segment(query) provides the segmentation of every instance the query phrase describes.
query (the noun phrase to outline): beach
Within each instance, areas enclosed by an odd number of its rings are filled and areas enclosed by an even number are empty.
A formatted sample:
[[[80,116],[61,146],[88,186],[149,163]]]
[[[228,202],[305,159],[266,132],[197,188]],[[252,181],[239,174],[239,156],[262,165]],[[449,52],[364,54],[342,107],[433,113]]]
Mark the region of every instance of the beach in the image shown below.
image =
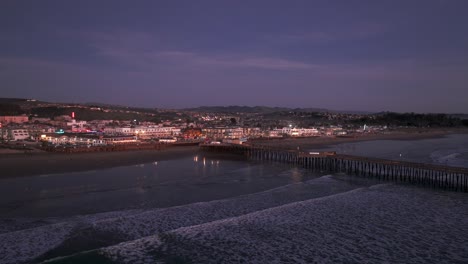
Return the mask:
[[[3,149],[7,152],[0,152],[0,160],[1,178],[15,177],[70,172],[84,171],[139,164],[151,162],[157,160],[165,160],[196,155],[198,148],[197,146],[178,146],[162,150],[121,151],[117,152],[77,153],[58,153],[36,152],[26,154],[21,151],[14,151]],[[377,140],[412,140],[442,137],[451,134],[464,134],[468,133],[467,129],[452,128],[454,129],[431,129],[427,130],[417,129],[403,129],[382,134],[366,134],[352,135],[341,137],[320,137],[298,138],[258,139],[251,142],[250,144],[279,147],[289,149],[297,149],[297,147],[304,149],[323,148],[332,145],[353,142]]]
[[[297,149],[297,147],[304,149],[322,148],[338,144],[364,141],[381,140],[412,140],[436,138],[452,134],[468,134],[468,129],[462,128],[448,128],[446,129],[401,129],[384,133],[364,133],[342,136],[317,137],[299,138],[289,138],[267,139],[259,139],[252,142],[256,145],[271,146],[289,149]]]
[[[28,154],[21,153],[15,154],[0,154],[0,158],[1,178],[27,176],[70,172],[85,171],[132,165],[152,162],[158,160],[166,160],[194,155],[198,150],[198,146],[180,146],[168,148],[163,150],[149,150],[131,151],[109,152],[77,153],[50,153],[44,152],[40,153]]]
[[[371,263],[389,262],[396,263],[465,263],[468,258],[463,236],[467,231],[467,194],[391,182],[347,173],[330,174],[288,164],[259,162],[228,154],[199,152],[197,147],[181,148],[175,147],[160,151],[139,151],[73,154],[33,154],[29,160],[23,155],[6,155],[15,166],[34,168],[41,159],[46,165],[49,158],[59,164],[44,166],[46,170],[68,164],[67,169],[80,169],[101,166],[123,166],[76,172],[1,179],[0,192],[5,195],[0,204],[0,244],[2,248],[1,263],[40,263],[45,260],[58,263],[172,263],[176,260],[183,260],[187,263],[248,263],[311,262],[330,263],[342,262]],[[464,158],[468,152],[468,134],[448,134],[400,135],[352,138],[349,143],[328,146],[340,150],[351,150],[363,156],[387,158],[403,153],[403,158],[412,162],[443,164],[468,167],[468,161]],[[77,168],[62,157],[70,157],[83,167]],[[337,144],[336,140],[322,140],[321,144]],[[307,143],[305,139],[283,141]],[[344,149],[342,145],[354,145]],[[129,167],[123,163],[135,163]]]

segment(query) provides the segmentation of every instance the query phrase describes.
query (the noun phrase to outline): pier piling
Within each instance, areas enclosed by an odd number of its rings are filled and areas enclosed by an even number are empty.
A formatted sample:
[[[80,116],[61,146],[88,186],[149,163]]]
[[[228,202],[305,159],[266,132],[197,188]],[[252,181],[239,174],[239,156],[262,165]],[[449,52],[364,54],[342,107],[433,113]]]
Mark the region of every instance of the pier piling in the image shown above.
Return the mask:
[[[326,152],[306,152],[269,147],[259,146],[237,145],[217,145],[203,144],[199,146],[203,151],[220,152],[226,152],[244,155],[250,159],[261,161],[269,161],[292,164],[306,168],[315,171],[325,171],[331,173],[343,173],[361,176],[375,179],[414,184],[429,187],[464,192],[468,192],[468,168],[464,168],[400,161],[364,157],[338,154]]]

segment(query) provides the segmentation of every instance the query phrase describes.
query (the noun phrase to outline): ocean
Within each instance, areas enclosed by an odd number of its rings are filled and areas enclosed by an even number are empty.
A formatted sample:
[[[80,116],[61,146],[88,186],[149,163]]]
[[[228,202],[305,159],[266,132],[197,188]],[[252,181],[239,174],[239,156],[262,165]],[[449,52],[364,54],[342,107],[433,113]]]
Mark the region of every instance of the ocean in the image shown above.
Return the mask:
[[[330,175],[284,164],[255,162],[231,157],[218,157],[200,153],[192,157],[86,172],[45,175],[0,180],[1,199],[0,204],[0,263],[468,263],[468,194],[372,180],[343,174]],[[446,137],[420,140],[388,140],[348,143],[327,147],[327,150],[356,155],[468,167],[468,135],[451,135]]]

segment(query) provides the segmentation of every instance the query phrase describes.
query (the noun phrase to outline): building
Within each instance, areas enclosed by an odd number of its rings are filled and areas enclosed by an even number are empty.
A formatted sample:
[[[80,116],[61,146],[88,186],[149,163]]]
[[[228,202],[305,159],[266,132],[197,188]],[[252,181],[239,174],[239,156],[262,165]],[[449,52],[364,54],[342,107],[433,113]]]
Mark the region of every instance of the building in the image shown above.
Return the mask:
[[[244,129],[239,127],[216,127],[214,128],[205,128],[202,130],[206,137],[212,139],[226,139],[224,138],[236,139],[244,137]]]
[[[67,133],[63,134],[51,133],[45,133],[40,136],[41,141],[48,142],[54,145],[62,145],[85,146],[100,146],[108,144],[112,141],[112,143],[125,143],[122,141],[129,139],[135,141],[134,137],[120,138],[112,138],[112,139],[99,136],[92,134],[79,134]]]
[[[4,125],[11,123],[16,123],[20,124],[23,123],[27,123],[29,120],[28,116],[24,115],[19,115],[21,116],[0,116],[0,123],[2,123]]]
[[[144,139],[145,138],[167,138],[180,135],[180,128],[170,127],[148,126],[150,127],[136,127],[131,129],[131,132],[136,135],[140,138]]]
[[[22,128],[20,129],[10,129],[8,135],[10,140],[16,141],[17,140],[21,140],[30,139],[30,137],[29,133],[27,129]]]
[[[86,121],[77,121],[74,119],[72,119],[71,122],[67,122],[66,124],[69,129],[73,132],[82,132],[86,131],[86,127],[87,123]]]
[[[136,137],[132,135],[125,135],[121,136],[103,136],[102,139],[106,144],[118,144],[131,143],[135,143],[136,141]]]
[[[314,136],[318,135],[319,131],[315,128],[298,128],[284,127],[281,129],[275,129],[276,132],[277,130],[277,134],[292,136]]]
[[[243,128],[243,134],[248,137],[252,138],[259,137],[263,136],[263,132],[260,128],[256,127],[251,127],[253,128],[247,127],[245,128]]]
[[[50,123],[51,119],[49,118],[43,118],[37,117],[33,117],[31,120],[32,123]]]
[[[201,137],[202,135],[202,130],[199,128],[186,128],[182,134],[183,138],[188,139],[197,139]]]
[[[117,127],[113,128],[109,127],[104,128],[104,133],[109,134],[114,134],[133,135],[137,136],[139,140],[140,139],[161,138],[166,138],[176,136],[180,136],[181,132],[180,128],[171,127],[151,126],[139,126],[135,127]]]

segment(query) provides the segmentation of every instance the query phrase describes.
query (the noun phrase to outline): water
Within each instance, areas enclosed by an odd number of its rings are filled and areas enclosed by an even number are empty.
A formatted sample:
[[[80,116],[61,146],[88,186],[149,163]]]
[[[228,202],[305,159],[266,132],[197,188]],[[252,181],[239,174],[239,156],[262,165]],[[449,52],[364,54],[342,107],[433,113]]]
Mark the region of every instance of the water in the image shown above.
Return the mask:
[[[242,159],[222,159],[200,155],[193,157],[162,161],[155,161],[150,163],[95,171],[33,176],[33,177],[10,178],[0,180],[0,192],[2,196],[0,203],[0,217],[59,217],[140,208],[167,207],[196,202],[214,200],[262,191],[295,182],[303,181],[318,176],[306,170],[282,164],[264,164],[248,162]]]
[[[0,184],[4,199],[1,203],[0,263],[39,262],[62,263],[327,263],[468,263],[468,196],[464,193],[448,192],[369,180],[345,175],[317,175],[305,170],[285,165],[253,163],[241,160],[219,159],[200,155],[197,157],[90,172],[2,180]],[[354,152],[387,158],[406,149],[404,159],[436,163],[443,157],[462,166],[468,166],[463,150],[468,141],[465,135],[456,135],[445,138],[413,141],[381,141],[352,143]],[[351,149],[345,144],[337,147]]]
[[[339,144],[320,149],[320,150],[335,151],[341,154],[345,154],[381,158],[385,159],[400,160],[414,162],[419,162],[432,164],[453,166],[460,167],[468,167],[468,134],[455,134],[440,138],[416,140],[379,140]]]

